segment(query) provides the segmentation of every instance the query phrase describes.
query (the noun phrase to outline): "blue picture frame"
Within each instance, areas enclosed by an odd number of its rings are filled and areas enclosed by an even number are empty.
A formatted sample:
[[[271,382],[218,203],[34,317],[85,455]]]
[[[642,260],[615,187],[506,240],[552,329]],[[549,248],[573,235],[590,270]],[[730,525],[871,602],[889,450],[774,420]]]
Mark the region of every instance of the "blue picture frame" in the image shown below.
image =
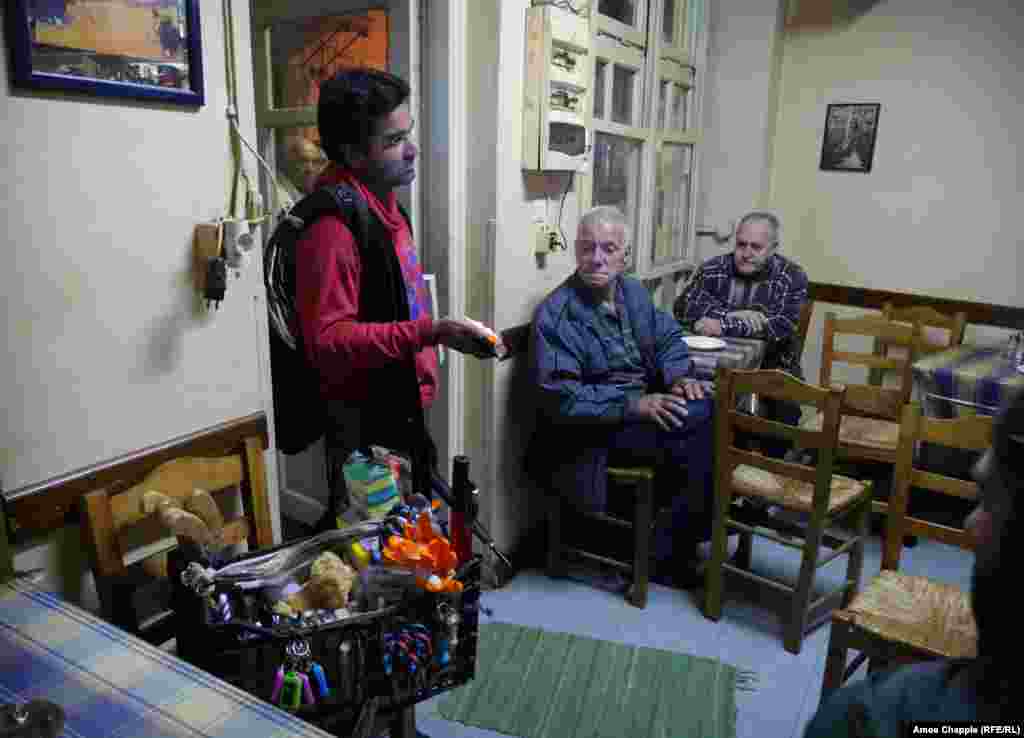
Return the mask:
[[[198,108],[205,104],[199,0],[118,0],[96,3],[85,0],[7,0],[7,34],[12,56],[12,80],[15,88],[77,92],[104,97],[166,103]]]

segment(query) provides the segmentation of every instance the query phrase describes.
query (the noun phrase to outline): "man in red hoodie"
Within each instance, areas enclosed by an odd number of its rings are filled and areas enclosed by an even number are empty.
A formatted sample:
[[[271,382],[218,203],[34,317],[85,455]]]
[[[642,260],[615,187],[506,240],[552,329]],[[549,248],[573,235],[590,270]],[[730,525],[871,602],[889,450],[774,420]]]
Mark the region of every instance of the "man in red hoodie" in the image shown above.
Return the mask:
[[[438,380],[437,344],[482,357],[494,357],[483,328],[469,321],[434,318],[430,313],[429,296],[413,242],[409,223],[394,190],[414,181],[417,148],[412,139],[414,123],[408,105],[410,89],[403,80],[375,69],[344,70],[320,86],[318,121],[321,145],[331,162],[317,180],[317,187],[341,187],[368,205],[366,239],[359,239],[340,216],[324,215],[310,224],[296,248],[296,302],[302,341],[311,363],[318,371],[330,422],[326,438],[331,475],[335,480],[350,451],[376,445],[407,453],[412,459],[416,488],[429,483],[429,472],[437,466],[437,452],[425,426],[424,411],[436,399]],[[332,490],[344,493],[332,480]]]

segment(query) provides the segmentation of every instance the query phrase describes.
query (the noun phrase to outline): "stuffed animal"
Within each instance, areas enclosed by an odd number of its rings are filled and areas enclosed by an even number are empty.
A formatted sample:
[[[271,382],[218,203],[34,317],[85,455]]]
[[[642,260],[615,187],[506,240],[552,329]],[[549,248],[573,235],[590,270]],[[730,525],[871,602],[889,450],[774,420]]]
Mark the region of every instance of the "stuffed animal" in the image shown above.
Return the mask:
[[[321,554],[313,562],[310,569],[310,579],[296,592],[274,605],[274,612],[289,616],[294,616],[310,610],[325,609],[333,610],[347,607],[350,593],[357,574],[338,555],[328,551]]]

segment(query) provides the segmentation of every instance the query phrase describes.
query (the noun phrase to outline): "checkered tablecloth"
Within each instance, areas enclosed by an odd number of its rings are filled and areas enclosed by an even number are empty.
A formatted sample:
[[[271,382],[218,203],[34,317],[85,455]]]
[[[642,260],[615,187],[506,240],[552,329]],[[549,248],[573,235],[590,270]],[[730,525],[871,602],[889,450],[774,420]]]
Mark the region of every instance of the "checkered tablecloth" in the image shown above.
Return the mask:
[[[963,345],[921,358],[914,363],[913,370],[916,389],[926,413],[934,417],[942,417],[978,413],[994,415],[1012,394],[1024,388],[1024,373],[1018,372],[1016,362],[1004,356],[1004,346],[988,346]]]
[[[189,665],[169,653],[154,648],[73,605],[41,591],[27,581],[17,580],[0,585],[0,702],[8,704],[40,699],[59,704],[67,715],[63,734],[67,738],[181,738],[185,737],[228,738],[324,737],[328,734]]]
[[[713,381],[718,366],[739,369],[755,369],[760,367],[765,355],[766,345],[764,341],[757,339],[729,337],[721,337],[726,344],[724,348],[712,351],[700,351],[689,348],[690,356],[694,363],[696,376],[700,379],[706,381]],[[684,335],[694,335],[685,332]]]

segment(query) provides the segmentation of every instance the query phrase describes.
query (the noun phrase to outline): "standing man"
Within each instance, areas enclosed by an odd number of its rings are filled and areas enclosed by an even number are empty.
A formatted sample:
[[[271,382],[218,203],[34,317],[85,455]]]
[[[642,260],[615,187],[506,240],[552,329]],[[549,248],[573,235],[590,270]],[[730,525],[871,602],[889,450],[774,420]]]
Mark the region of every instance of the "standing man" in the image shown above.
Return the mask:
[[[683,588],[697,585],[697,544],[709,536],[713,492],[711,403],[696,380],[679,325],[670,315],[657,309],[641,282],[624,276],[627,252],[625,219],[618,209],[602,205],[585,213],[579,224],[575,246],[577,270],[540,304],[533,322],[531,366],[540,401],[540,421],[528,455],[535,478],[577,508],[602,512],[607,508],[607,465],[654,465],[659,496],[672,498],[672,522],[656,531],[654,578]]]
[[[372,69],[344,70],[320,86],[318,125],[322,147],[330,162],[317,181],[317,187],[341,187],[368,209],[366,242],[362,242],[339,215],[324,215],[310,224],[296,248],[296,304],[302,341],[311,365],[319,371],[321,392],[329,419],[326,441],[332,494],[344,495],[340,471],[352,450],[378,445],[410,455],[417,485],[426,485],[437,464],[437,451],[427,431],[424,412],[437,397],[438,365],[435,346],[442,344],[458,351],[484,357],[493,357],[481,327],[466,321],[433,318],[429,310],[429,296],[412,239],[409,222],[396,197],[396,189],[414,181],[417,148],[412,139],[414,123],[408,105],[410,90],[406,82],[390,74]]]
[[[674,312],[681,323],[692,326],[694,332],[701,335],[762,338],[768,344],[762,368],[776,368],[802,379],[803,375],[800,363],[802,345],[796,334],[802,308],[809,299],[807,274],[800,266],[778,253],[781,233],[779,220],[771,213],[755,211],[743,216],[736,229],[734,252],[705,260],[675,303]],[[797,426],[800,418],[800,407],[762,397],[763,413],[766,417]]]

